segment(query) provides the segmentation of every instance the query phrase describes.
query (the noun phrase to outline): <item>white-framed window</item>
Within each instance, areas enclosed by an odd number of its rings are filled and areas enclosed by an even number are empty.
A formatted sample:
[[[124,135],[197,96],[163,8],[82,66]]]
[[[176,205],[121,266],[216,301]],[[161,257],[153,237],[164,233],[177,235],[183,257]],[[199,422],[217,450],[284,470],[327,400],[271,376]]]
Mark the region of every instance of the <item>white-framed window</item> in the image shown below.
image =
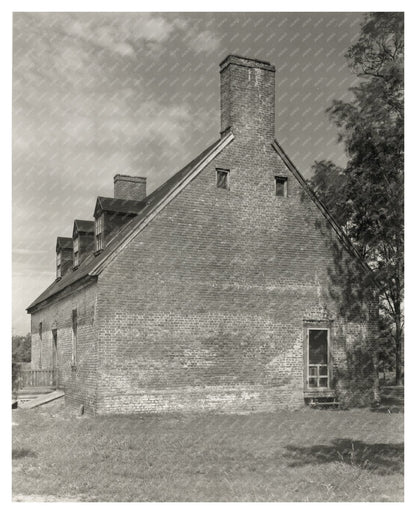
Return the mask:
[[[330,361],[329,363],[330,332],[328,328],[314,327],[308,327],[307,331],[307,385],[308,389],[325,389],[330,387]]]
[[[73,309],[72,312],[72,347],[71,364],[72,366],[76,366],[77,360],[77,334],[78,326],[77,313],[77,309]]]
[[[73,242],[73,255],[74,265],[75,267],[79,265],[79,239],[80,238],[76,237]]]
[[[95,219],[95,243],[96,251],[102,250],[104,246],[104,216],[102,213],[100,216]]]
[[[61,259],[62,261],[61,252],[62,251],[58,251],[56,257],[56,274],[57,278],[61,278],[62,274]]]
[[[230,186],[229,183],[229,170],[223,169],[216,169],[217,175],[217,183],[216,181],[217,188],[226,189],[228,190]]]
[[[276,188],[275,190],[276,196],[285,197],[287,197],[288,193],[287,182],[287,177],[281,176],[275,176],[275,184]]]

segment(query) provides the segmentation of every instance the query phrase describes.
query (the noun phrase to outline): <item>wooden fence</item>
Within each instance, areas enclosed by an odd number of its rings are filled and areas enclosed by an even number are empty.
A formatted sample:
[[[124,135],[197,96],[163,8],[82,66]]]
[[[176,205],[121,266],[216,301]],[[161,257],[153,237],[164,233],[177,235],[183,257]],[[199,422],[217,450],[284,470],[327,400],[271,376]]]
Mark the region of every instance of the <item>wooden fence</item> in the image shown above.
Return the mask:
[[[26,370],[20,369],[17,373],[17,379],[18,389],[22,389],[28,387],[51,387],[56,385],[56,370],[52,369],[32,370]]]

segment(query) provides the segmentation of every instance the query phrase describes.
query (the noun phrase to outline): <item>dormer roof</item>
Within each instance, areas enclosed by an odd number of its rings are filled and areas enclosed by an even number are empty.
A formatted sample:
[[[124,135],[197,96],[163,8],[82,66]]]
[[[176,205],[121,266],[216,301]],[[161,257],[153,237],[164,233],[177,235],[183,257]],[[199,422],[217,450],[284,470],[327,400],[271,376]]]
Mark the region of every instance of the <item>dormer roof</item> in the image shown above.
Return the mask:
[[[56,248],[56,252],[58,252],[61,250],[65,249],[72,250],[73,248],[73,239],[69,237],[65,237],[59,236],[57,238]]]
[[[142,201],[130,200],[107,197],[103,197],[99,196],[97,199],[95,208],[94,213],[94,217],[99,216],[102,212],[106,212],[128,214],[137,214],[146,206],[146,202]]]
[[[94,221],[86,220],[82,220],[76,219],[75,221],[74,219],[73,236],[75,233],[80,234],[94,234]]]

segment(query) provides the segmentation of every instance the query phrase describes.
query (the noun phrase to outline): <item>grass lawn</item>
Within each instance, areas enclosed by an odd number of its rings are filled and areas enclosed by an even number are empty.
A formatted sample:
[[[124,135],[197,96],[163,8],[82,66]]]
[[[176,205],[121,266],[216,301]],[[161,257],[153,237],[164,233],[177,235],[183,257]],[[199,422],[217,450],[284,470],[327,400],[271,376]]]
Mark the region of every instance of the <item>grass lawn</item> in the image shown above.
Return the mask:
[[[84,416],[78,417],[59,400],[32,410],[13,410],[13,499],[19,501],[31,500],[72,501],[403,501],[403,413],[372,412],[368,409],[341,411],[303,409],[295,412],[258,413],[249,415],[193,414],[136,415],[96,417]]]

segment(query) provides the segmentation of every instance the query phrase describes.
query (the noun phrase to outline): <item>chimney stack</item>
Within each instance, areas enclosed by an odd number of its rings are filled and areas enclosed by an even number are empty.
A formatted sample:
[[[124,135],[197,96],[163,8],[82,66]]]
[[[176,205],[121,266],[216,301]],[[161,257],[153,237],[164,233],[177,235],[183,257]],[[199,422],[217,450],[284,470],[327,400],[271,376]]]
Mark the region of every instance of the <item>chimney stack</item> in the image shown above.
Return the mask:
[[[231,55],[230,54],[220,65],[221,124],[221,135],[229,128],[236,137],[241,137],[248,140],[258,141],[262,143],[272,142],[275,136],[275,67],[268,62]]]
[[[118,199],[129,200],[143,201],[146,196],[146,177],[141,177],[118,174],[114,176],[114,198]]]

